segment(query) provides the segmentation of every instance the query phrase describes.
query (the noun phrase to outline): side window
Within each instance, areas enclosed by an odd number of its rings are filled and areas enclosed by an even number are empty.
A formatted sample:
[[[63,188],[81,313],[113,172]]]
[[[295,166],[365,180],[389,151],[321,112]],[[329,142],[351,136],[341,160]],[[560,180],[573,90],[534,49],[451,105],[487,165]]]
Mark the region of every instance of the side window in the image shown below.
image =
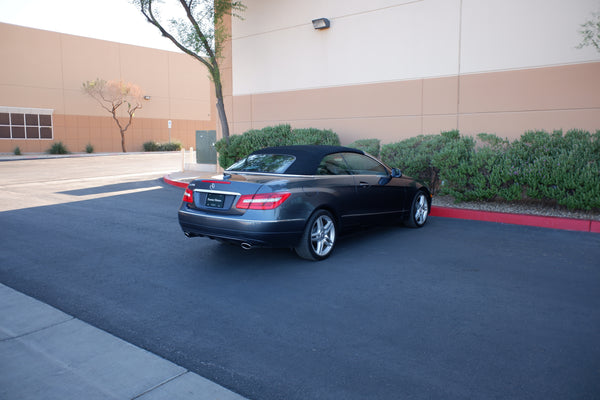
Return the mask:
[[[324,157],[319,165],[317,172],[318,175],[347,175],[351,174],[351,173],[345,161],[343,156],[340,154],[331,154]]]
[[[370,157],[361,154],[355,153],[344,153],[344,158],[349,166],[352,174],[359,175],[372,175],[387,176],[388,172],[386,168],[381,164],[375,160]]]

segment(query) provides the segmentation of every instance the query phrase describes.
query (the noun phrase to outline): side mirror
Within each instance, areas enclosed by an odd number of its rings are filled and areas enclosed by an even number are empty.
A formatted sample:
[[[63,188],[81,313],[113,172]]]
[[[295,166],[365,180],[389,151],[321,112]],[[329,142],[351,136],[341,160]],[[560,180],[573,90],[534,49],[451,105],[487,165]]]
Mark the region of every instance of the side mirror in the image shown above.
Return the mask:
[[[391,175],[392,178],[398,178],[402,176],[402,173],[400,169],[396,168],[392,168]]]

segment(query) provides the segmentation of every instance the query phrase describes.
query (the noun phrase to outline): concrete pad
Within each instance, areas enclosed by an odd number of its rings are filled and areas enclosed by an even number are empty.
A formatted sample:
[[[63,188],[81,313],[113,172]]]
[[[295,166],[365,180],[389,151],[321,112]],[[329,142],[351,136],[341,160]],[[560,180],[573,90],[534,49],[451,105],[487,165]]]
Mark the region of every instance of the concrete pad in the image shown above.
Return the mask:
[[[5,399],[33,400],[52,399],[72,400],[77,399],[100,400],[110,400],[120,398],[93,382],[89,381],[78,375],[77,371],[66,365],[60,360],[53,358],[33,349],[19,339],[0,342],[0,398]]]
[[[20,338],[19,341],[31,352],[63,370],[66,376],[77,378],[85,385],[95,387],[118,398],[130,399],[186,372],[185,369],[119,339],[107,333],[78,320],[74,319],[52,327]],[[59,397],[49,396],[49,398],[61,398]]]
[[[80,400],[146,399],[243,400],[241,396],[143,349],[137,347],[58,310],[10,288],[0,284],[0,399],[39,400],[43,399]]]
[[[139,397],[139,400],[153,400],[176,399],[203,400],[244,400],[243,397],[220,386],[196,374],[189,372]]]
[[[73,319],[74,318],[54,308],[10,288],[0,284],[0,340],[17,337],[26,334]]]

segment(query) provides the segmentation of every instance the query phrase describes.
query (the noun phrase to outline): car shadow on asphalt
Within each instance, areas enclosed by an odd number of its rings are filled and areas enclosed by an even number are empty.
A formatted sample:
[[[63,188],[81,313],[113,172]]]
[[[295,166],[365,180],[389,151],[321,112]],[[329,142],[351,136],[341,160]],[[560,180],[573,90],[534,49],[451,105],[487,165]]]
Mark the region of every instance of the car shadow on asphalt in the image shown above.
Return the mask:
[[[210,260],[210,264],[217,269],[237,270],[250,268],[264,270],[270,269],[274,270],[281,269],[284,265],[286,270],[297,268],[303,269],[310,268],[318,268],[342,262],[349,256],[377,253],[396,248],[399,241],[403,240],[406,236],[414,233],[414,229],[407,228],[398,223],[380,226],[360,227],[343,233],[339,236],[337,244],[330,257],[322,261],[315,262],[302,259],[290,248],[269,248],[257,247],[246,250],[237,245],[217,241],[206,238],[192,238],[191,241],[204,241],[203,245],[192,251],[198,259]]]

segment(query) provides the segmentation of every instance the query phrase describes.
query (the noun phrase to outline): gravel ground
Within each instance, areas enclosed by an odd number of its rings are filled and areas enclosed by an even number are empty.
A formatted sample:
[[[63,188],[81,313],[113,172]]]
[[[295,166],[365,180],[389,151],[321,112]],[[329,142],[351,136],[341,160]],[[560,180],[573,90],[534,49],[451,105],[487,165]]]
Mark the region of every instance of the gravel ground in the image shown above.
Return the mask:
[[[565,207],[540,204],[526,203],[487,202],[465,202],[455,203],[453,197],[449,196],[433,196],[433,206],[467,209],[486,211],[511,213],[522,214],[547,216],[600,221],[600,210],[584,211],[575,211],[569,210]]]

